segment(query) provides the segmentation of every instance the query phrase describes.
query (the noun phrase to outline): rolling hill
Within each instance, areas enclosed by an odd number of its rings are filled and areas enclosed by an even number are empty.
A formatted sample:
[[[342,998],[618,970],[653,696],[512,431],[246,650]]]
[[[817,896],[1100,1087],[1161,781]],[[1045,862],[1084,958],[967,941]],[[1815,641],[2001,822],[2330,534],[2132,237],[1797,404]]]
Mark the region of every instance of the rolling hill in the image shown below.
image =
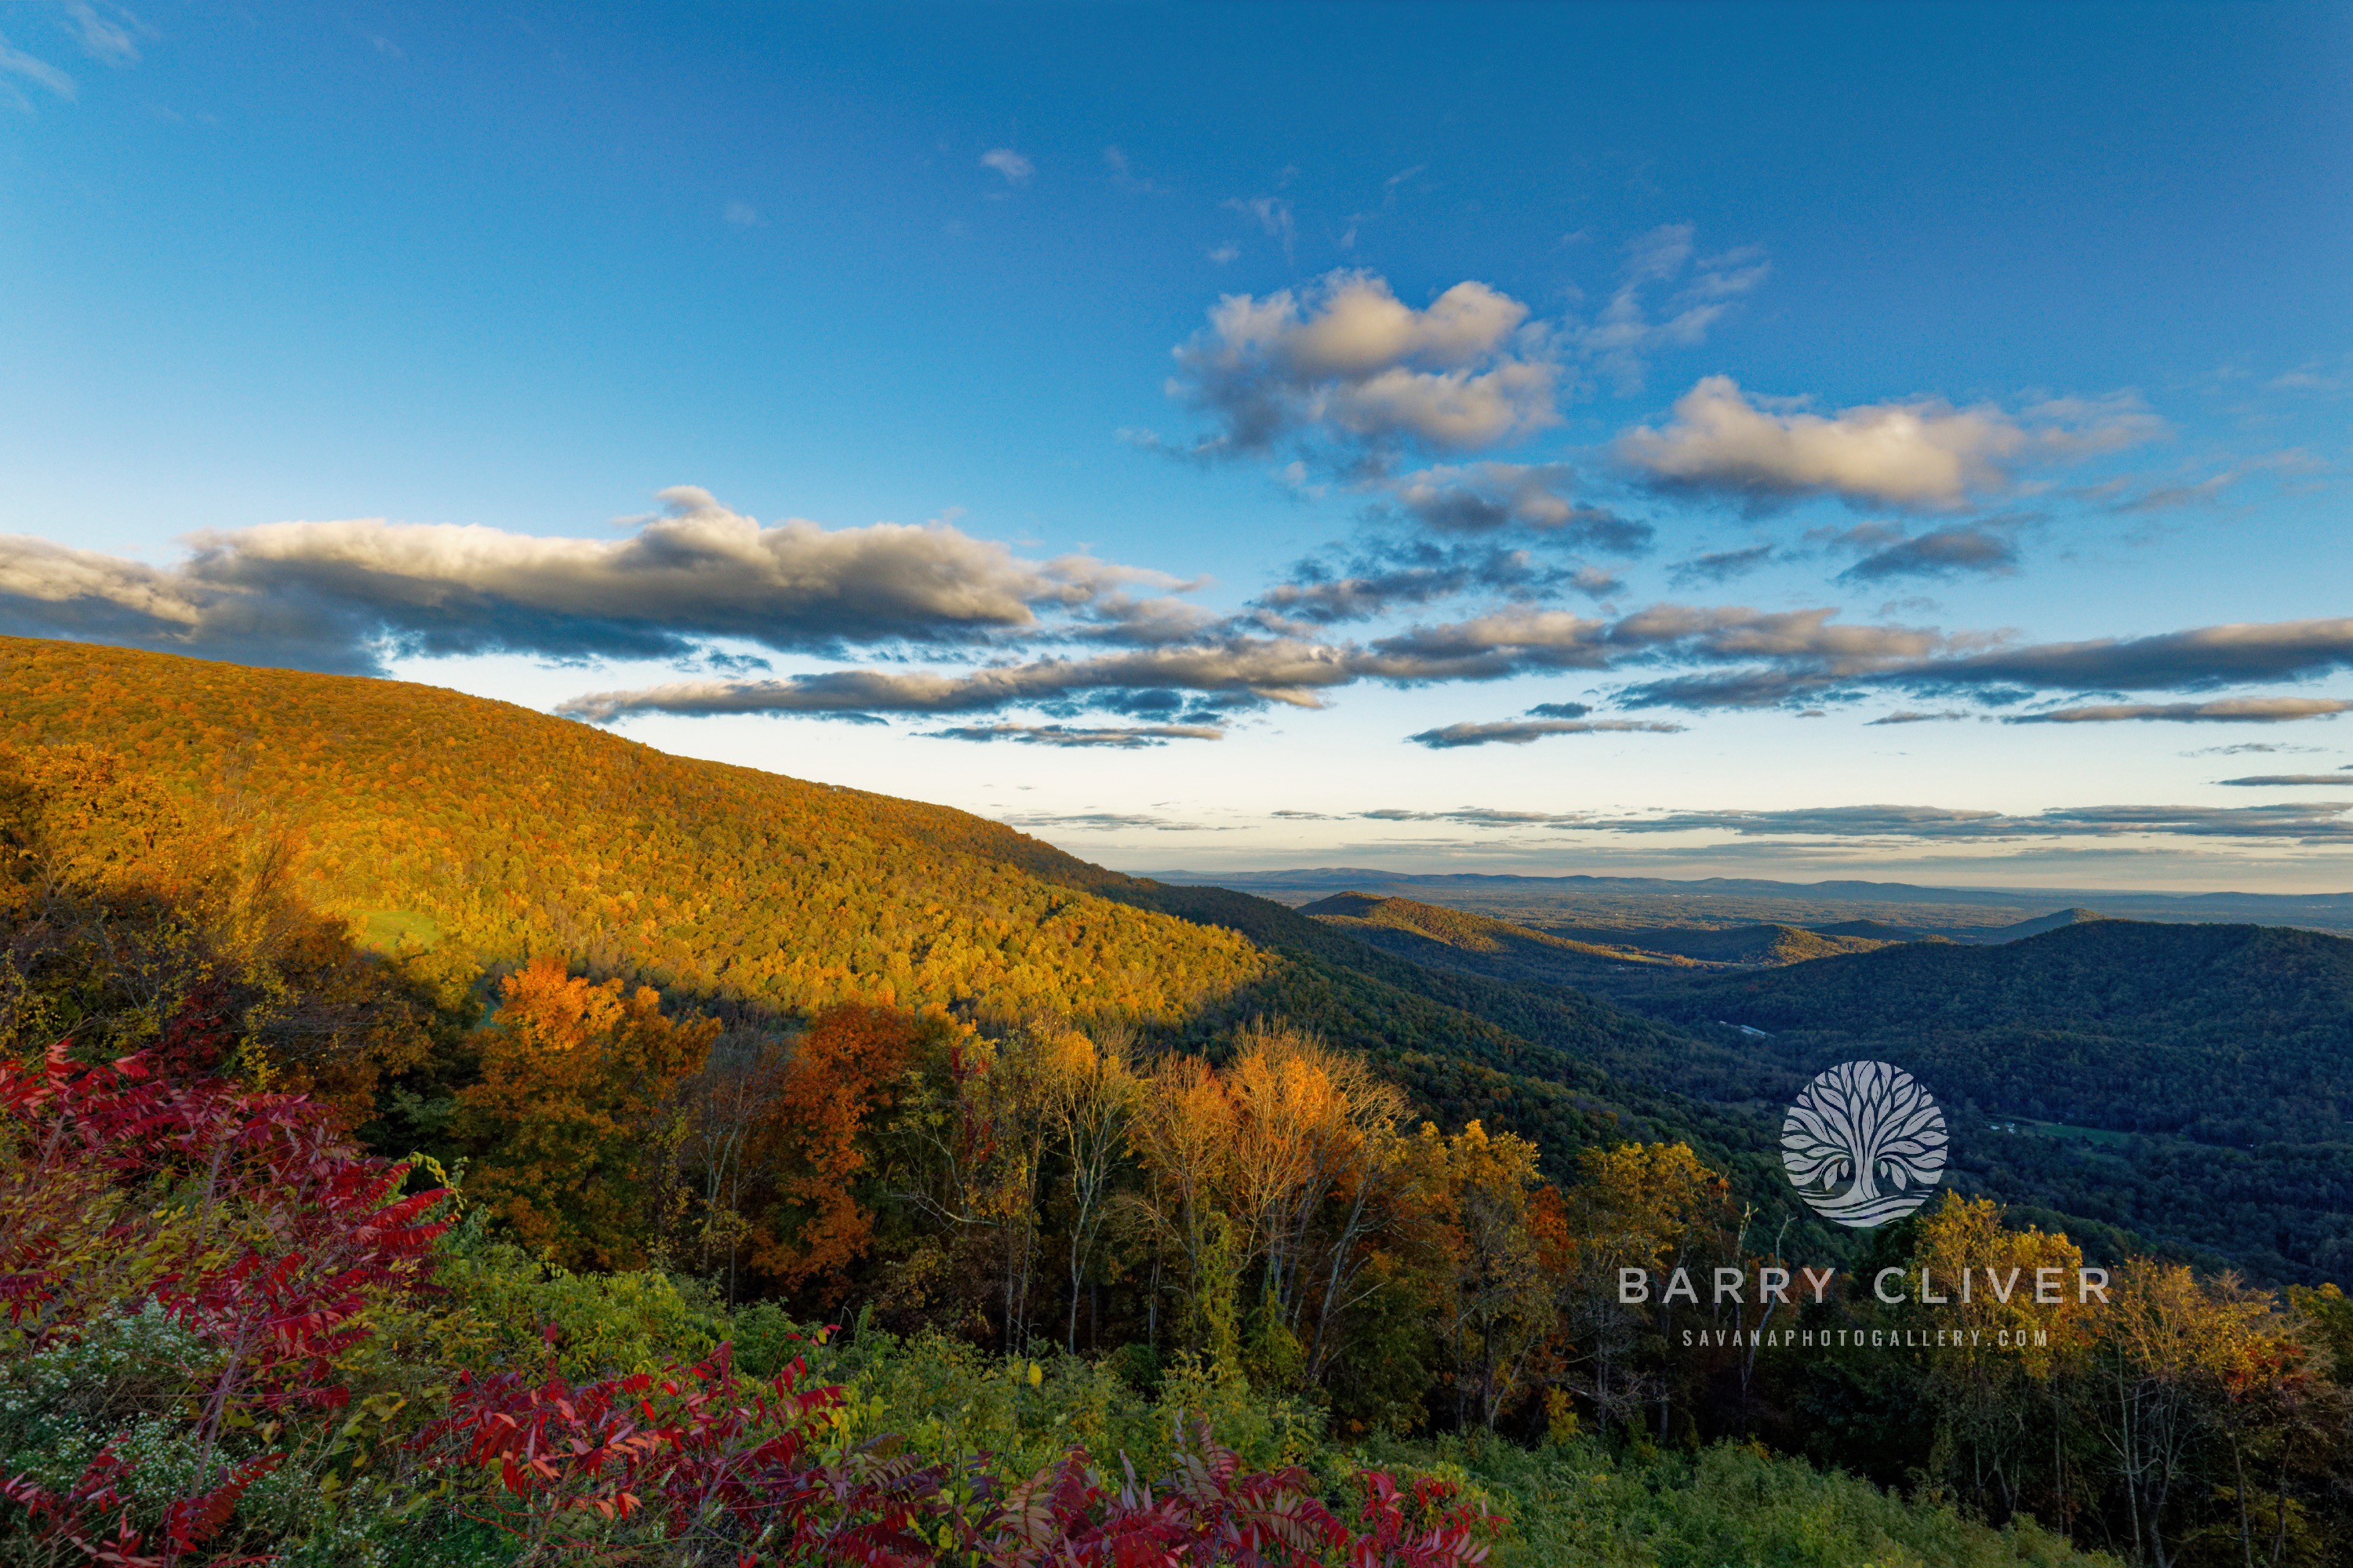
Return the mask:
[[[1515,982],[1572,988],[1627,1002],[1675,988],[1694,977],[1737,966],[1788,964],[1884,946],[1886,938],[1822,933],[1784,925],[1715,927],[1540,927],[1405,898],[1347,892],[1302,906],[1299,912],[1380,949],[1428,967]]]
[[[1610,969],[1628,965],[1697,969],[1689,958],[1646,952],[1626,946],[1575,940],[1499,919],[1408,899],[1347,892],[1304,906],[1298,912],[1373,946],[1424,964],[1505,979],[1575,986],[1588,983]]]
[[[2353,1111],[2353,940],[2288,928],[2237,926],[2177,926],[2101,919],[1993,947],[1915,943],[1829,962],[1706,978],[1651,1007],[1659,1015],[1694,1021],[1719,1019],[1767,1030],[1791,1052],[1852,1054],[1901,1043],[1914,1059],[1988,1110],[2128,1131],[2171,1132],[2232,1144],[2274,1137],[2347,1138]]]

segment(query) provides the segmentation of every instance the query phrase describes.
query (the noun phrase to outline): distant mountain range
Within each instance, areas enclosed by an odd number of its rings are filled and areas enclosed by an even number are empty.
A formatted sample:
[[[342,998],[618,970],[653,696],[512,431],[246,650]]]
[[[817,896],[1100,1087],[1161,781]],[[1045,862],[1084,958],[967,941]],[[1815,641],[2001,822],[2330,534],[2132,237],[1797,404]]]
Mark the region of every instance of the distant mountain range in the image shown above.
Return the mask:
[[[1875,918],[1861,910],[1886,910],[1885,924],[1909,935],[1942,934],[1957,938],[1983,927],[2094,916],[2168,922],[2244,922],[2353,933],[2353,894],[2281,895],[2228,892],[2178,894],[2112,889],[2048,889],[1930,885],[1862,880],[1838,880],[1807,884],[1726,877],[1686,879],[1571,874],[1424,874],[1340,867],[1209,873],[1173,870],[1145,874],[1164,884],[1213,884],[1301,905],[1341,891],[1406,897],[1463,907],[1553,910],[1557,920],[1571,920],[1579,912],[1646,912],[1661,925],[1770,921],[1765,910],[1783,907],[1794,922],[1828,933],[1828,924]]]

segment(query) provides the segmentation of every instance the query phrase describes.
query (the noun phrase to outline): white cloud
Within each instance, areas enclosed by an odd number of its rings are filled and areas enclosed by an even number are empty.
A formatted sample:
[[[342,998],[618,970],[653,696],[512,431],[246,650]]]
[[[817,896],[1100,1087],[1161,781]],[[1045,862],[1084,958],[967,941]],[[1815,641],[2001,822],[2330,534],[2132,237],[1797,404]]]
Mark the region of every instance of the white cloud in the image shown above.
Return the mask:
[[[2326,698],[2256,697],[2189,703],[2085,705],[2009,717],[2005,722],[2013,724],[2047,723],[2063,724],[2148,721],[2207,723],[2277,723],[2331,716],[2353,710],[2353,701]]]
[[[1491,722],[1462,722],[1406,736],[1408,741],[1432,749],[1451,749],[1495,744],[1524,745],[1551,736],[1636,733],[1682,734],[1685,726],[1677,724],[1654,721],[1614,720],[1525,719]]]
[[[1036,562],[944,523],[828,529],[804,518],[764,525],[691,486],[661,492],[666,509],[626,539],[547,538],[478,525],[396,524],[378,519],[280,523],[195,536],[187,562],[165,570],[30,538],[0,538],[0,627],[34,634],[90,636],[333,669],[375,668],[384,648],[432,655],[509,650],[560,657],[676,657],[711,638],[739,638],[780,650],[825,651],[853,642],[968,643],[1044,630],[1165,640],[1193,633],[1198,621],[1166,593],[1190,584],[1080,555]]]
[[[1704,378],[1673,405],[1674,421],[1659,429],[1641,426],[1621,435],[1615,448],[1619,459],[1657,484],[1737,495],[1757,503],[1817,493],[1914,509],[1950,509],[2010,488],[2017,469],[2031,463],[2070,461],[2147,440],[2162,428],[2132,399],[2046,401],[2015,417],[1990,406],[1958,408],[1934,399],[1859,406],[1831,416],[1759,406],[1727,376]]]
[[[1097,728],[1054,725],[1039,726],[1003,723],[923,732],[930,737],[984,742],[1000,740],[1060,748],[1139,749],[1161,746],[1172,739],[1222,739],[1226,732],[1219,726],[1200,725],[1156,725]]]
[[[1341,270],[1304,291],[1225,295],[1209,313],[1209,328],[1174,352],[1178,369],[1169,392],[1215,415],[1222,428],[1192,450],[1201,457],[1264,451],[1287,436],[1328,443],[1360,462],[1406,441],[1445,451],[1488,448],[1557,421],[1553,397],[1558,376],[1544,331],[1521,302],[1476,281],[1458,283],[1420,310],[1398,301],[1384,280],[1367,272]]]
[[[1138,194],[1161,194],[1165,188],[1153,180],[1138,175],[1134,171],[1130,158],[1124,149],[1114,144],[1104,147],[1103,160],[1114,187]]]
[[[1010,148],[998,148],[987,151],[978,161],[979,166],[995,171],[1014,186],[1025,185],[1034,175],[1034,164],[1026,157]]]
[[[742,228],[756,227],[762,220],[758,209],[749,203],[739,199],[728,202],[723,211],[723,220],[732,226]]]

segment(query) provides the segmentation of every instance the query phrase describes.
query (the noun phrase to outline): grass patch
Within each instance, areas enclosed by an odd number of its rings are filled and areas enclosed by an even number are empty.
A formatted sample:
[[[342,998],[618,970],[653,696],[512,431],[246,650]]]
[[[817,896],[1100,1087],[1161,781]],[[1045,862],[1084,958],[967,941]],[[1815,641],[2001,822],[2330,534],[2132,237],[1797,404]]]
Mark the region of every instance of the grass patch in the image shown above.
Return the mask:
[[[439,925],[428,916],[409,911],[370,911],[360,916],[360,944],[371,949],[389,954],[406,947],[417,949],[430,949],[439,936]]]

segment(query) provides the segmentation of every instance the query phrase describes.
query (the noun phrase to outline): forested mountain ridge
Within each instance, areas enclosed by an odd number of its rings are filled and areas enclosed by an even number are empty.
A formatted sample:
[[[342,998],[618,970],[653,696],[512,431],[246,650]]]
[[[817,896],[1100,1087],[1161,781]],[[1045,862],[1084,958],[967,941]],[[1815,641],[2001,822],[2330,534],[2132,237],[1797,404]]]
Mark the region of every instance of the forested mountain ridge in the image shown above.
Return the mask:
[[[1302,906],[1300,912],[1377,946],[1419,958],[1425,953],[1517,978],[1546,978],[1580,959],[1626,963],[1676,963],[1676,959],[1614,943],[1575,940],[1508,921],[1405,898],[1346,893]]]
[[[1707,978],[1651,1004],[1659,1016],[1747,1023],[1824,1056],[1896,1040],[1986,1110],[2124,1130],[2182,1133],[2240,1145],[2263,1138],[2344,1138],[2353,1106],[2353,940],[2294,928],[2100,920],[2069,925],[2004,945],[1912,944],[1790,968]]]
[[[1915,1072],[1976,1131],[1956,1139],[1953,1171],[2014,1203],[2032,1204],[2083,1238],[2087,1219],[2267,1280],[2343,1278],[2353,1263],[2353,940],[2291,927],[2147,923],[2097,918],[1995,946],[1920,942],[1773,969],[1709,977],[1641,999],[1646,1011],[1733,1044],[1728,1023],[1767,1032],[1741,1039],[1754,1083],[1789,1088],[1821,1067],[1857,1056],[1886,1059]]]
[[[1569,991],[1632,1006],[1655,992],[1673,991],[1698,977],[1736,966],[1789,964],[1836,954],[1873,950],[1888,939],[1851,933],[1824,933],[1780,924],[1717,927],[1599,928],[1536,926],[1401,897],[1348,892],[1306,905],[1298,911],[1321,926],[1426,969],[1526,986]]]
[[[627,974],[702,1001],[760,1010],[801,1010],[844,999],[1125,1014],[1172,1022],[1263,975],[1267,958],[1233,934],[1163,916],[1083,892],[1092,871],[1047,844],[965,812],[668,755],[600,731],[513,706],[416,684],[220,664],[89,645],[0,639],[0,738],[30,784],[88,803],[53,825],[96,854],[136,816],[142,848],[236,828],[290,840],[309,901],[355,921],[384,914],[497,964],[553,951],[592,971]]]

